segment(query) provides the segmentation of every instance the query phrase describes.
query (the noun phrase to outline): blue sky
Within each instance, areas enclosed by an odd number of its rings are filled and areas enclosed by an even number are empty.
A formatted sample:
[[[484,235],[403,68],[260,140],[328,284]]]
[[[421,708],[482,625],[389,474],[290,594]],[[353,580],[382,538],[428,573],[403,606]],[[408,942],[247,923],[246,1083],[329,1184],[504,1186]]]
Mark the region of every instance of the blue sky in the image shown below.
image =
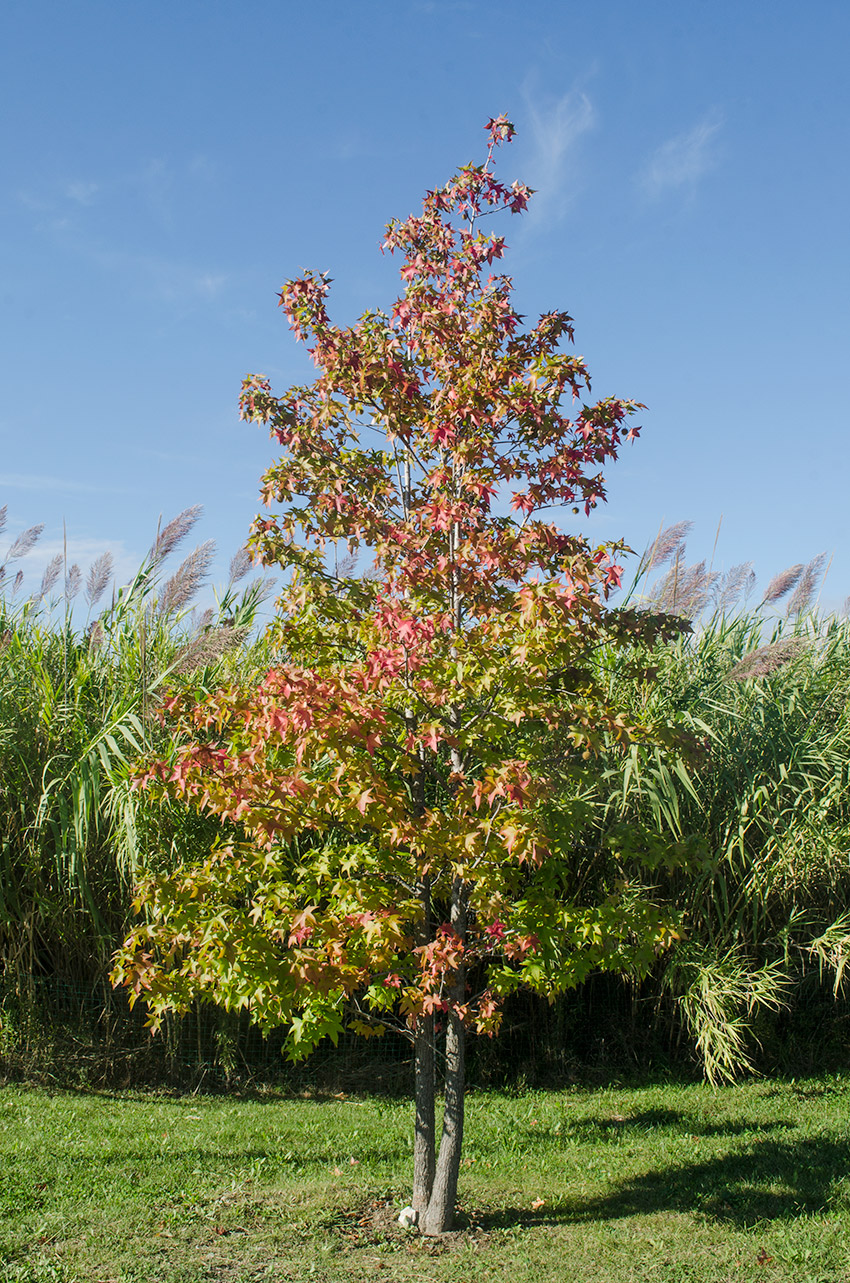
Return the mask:
[[[280,392],[311,371],[275,304],[282,281],[310,265],[333,275],[332,312],[343,322],[397,294],[397,266],[377,250],[384,222],[416,210],[424,190],[483,153],[485,119],[505,111],[518,127],[517,140],[500,153],[500,176],[529,182],[539,193],[525,219],[506,219],[507,259],[521,311],[569,310],[598,395],[613,393],[646,402],[642,437],[609,472],[609,505],[591,520],[590,534],[643,547],[664,523],[693,520],[690,555],[710,557],[722,515],[715,568],[752,559],[761,583],[790,563],[833,554],[821,601],[836,609],[850,592],[847,526],[848,172],[850,6],[844,1],[600,0],[336,2],[137,0],[5,0],[0,25],[2,84],[0,504],[8,503],[10,535],[39,521],[47,524],[27,581],[61,545],[64,517],[71,557],[83,566],[108,547],[129,575],[151,544],[158,522],[197,502],[206,509],[196,537],[218,540],[220,576],[258,509],[258,478],[274,455],[261,430],[239,423],[236,406],[242,375],[261,370]]]

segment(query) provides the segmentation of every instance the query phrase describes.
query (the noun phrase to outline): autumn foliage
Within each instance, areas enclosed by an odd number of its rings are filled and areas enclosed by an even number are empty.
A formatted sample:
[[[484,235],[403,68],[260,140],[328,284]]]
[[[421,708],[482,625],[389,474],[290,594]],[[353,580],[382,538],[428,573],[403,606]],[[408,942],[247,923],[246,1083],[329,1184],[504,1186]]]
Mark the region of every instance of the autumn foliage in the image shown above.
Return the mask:
[[[669,924],[624,876],[588,902],[579,894],[570,858],[582,818],[581,781],[597,751],[662,735],[611,705],[593,657],[603,648],[638,648],[676,630],[670,618],[609,609],[608,592],[620,581],[622,544],[590,546],[574,520],[604,499],[602,469],[636,433],[636,403],[611,397],[590,404],[586,363],[568,349],[574,326],[566,312],[548,312],[527,329],[513,306],[511,278],[495,271],[506,245],[484,216],[522,213],[532,193],[520,183],[504,184],[494,176],[494,151],[514,134],[506,117],[489,121],[486,161],[463,167],[448,184],[427,193],[421,214],[388,225],[383,249],[399,257],[404,288],[390,312],[369,311],[347,329],[329,320],[327,275],[309,273],[284,285],[280,304],[318,369],[315,381],[277,396],[260,375],[245,379],[242,417],[267,425],[282,454],[264,476],[262,494],[271,514],[256,519],[252,542],[257,557],[289,572],[273,629],[280,660],[256,689],[225,688],[200,705],[175,697],[167,706],[174,746],[170,758],[148,769],[145,783],[226,819],[233,837],[194,864],[141,886],[147,917],[122,950],[116,974],[145,998],[154,1019],[201,996],[251,1013],[266,1028],[288,1023],[293,1055],[348,1027],[373,1035],[393,1022],[416,1037],[420,1088],[435,1016],[449,1026],[449,1076],[462,1083],[462,1030],[496,1033],[505,997],[522,983],[548,995],[578,983],[593,969],[640,970],[670,939]],[[447,1223],[427,1216],[434,1174],[432,1135],[425,1145],[417,1208],[433,1232]]]

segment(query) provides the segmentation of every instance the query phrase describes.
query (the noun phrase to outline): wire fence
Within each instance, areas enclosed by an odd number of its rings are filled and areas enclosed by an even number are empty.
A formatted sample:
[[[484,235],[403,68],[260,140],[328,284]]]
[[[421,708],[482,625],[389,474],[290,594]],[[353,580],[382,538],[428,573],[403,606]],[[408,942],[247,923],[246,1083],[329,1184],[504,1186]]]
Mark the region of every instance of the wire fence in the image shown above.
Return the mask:
[[[142,1003],[131,1010],[124,990],[113,990],[106,979],[88,985],[54,976],[5,977],[0,973],[0,1077],[58,1086],[122,1089],[152,1087],[189,1091],[276,1089],[294,1093],[330,1092],[408,1094],[413,1086],[412,1048],[409,1039],[394,1030],[368,1040],[352,1032],[343,1032],[336,1045],[326,1039],[304,1060],[294,1064],[286,1058],[285,1029],[264,1036],[245,1013],[230,1014],[210,1004],[199,1004],[182,1017],[167,1015],[160,1033],[151,1035]],[[699,1063],[672,1009],[659,1007],[658,994],[607,976],[597,976],[552,1004],[523,992],[510,999],[499,1038],[470,1037],[466,1073],[470,1086],[562,1086],[589,1075],[605,1078],[634,1072],[700,1074]],[[821,1072],[850,1064],[850,1002],[815,989],[793,1008],[787,1007],[758,1030],[759,1069],[768,1073]],[[436,1051],[441,1062],[441,1038]]]
[[[252,1025],[247,1013],[231,1014],[211,1005],[199,1004],[181,1018],[169,1014],[155,1037],[145,1025],[146,1013],[140,1002],[131,1011],[124,990],[114,991],[106,981],[88,986],[68,980],[35,976],[5,981],[0,975],[0,1076],[65,1085],[122,1088],[164,1085],[184,1090],[272,1087],[293,1091],[364,1091],[400,1094],[410,1091],[413,1073],[411,1040],[391,1029],[382,1036],[366,1039],[354,1033],[343,1032],[336,1045],[325,1039],[304,1061],[293,1063],[286,1058],[285,1029],[266,1035]],[[533,1000],[513,1002],[499,1039],[473,1037],[469,1039],[468,1076],[471,1085],[568,1081],[572,1077],[582,1050],[577,1030],[586,1023],[574,1002],[553,1007]],[[442,1035],[437,1037],[437,1059],[442,1060]]]

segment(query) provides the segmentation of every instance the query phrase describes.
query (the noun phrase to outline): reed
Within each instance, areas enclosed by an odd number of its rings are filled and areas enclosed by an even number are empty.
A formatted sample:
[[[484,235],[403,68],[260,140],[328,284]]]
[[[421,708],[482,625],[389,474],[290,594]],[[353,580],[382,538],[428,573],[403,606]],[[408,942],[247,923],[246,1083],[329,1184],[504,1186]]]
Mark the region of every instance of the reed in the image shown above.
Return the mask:
[[[682,941],[659,969],[656,1011],[673,1006],[710,1078],[722,1080],[752,1064],[760,1026],[779,1008],[793,1007],[814,971],[827,987],[843,980],[850,940],[846,911],[850,886],[850,624],[846,619],[815,615],[810,605],[826,559],[820,556],[773,578],[757,607],[730,609],[730,599],[750,578],[738,567],[726,591],[707,599],[708,573],[700,562],[689,575],[680,569],[680,598],[670,592],[670,573],[641,599],[646,608],[703,605],[689,612],[693,629],[652,656],[653,680],[638,682],[631,670],[607,656],[612,695],[690,733],[691,750],[671,759],[635,746],[625,762],[611,754],[600,773],[596,804],[599,829],[630,822],[650,824],[672,851],[688,844],[702,854],[656,879],[655,895],[680,918]],[[784,619],[770,612],[794,588]],[[676,556],[684,563],[684,544],[679,540]]]
[[[646,665],[615,651],[594,657],[617,705],[686,731],[689,744],[676,754],[635,745],[626,753],[604,745],[595,761],[574,767],[568,746],[551,746],[552,774],[581,825],[570,821],[576,883],[592,893],[640,883],[680,924],[681,941],[659,964],[640,1000],[674,1041],[681,1035],[711,1080],[719,1082],[764,1062],[758,1039],[814,985],[841,1000],[850,969],[850,621],[816,615],[810,605],[822,572],[823,558],[792,566],[773,578],[760,599],[747,561],[720,575],[702,562],[687,564],[687,522],[660,533],[640,560],[626,603],[688,613],[692,631],[659,648]],[[201,613],[192,606],[210,565],[210,545],[202,544],[167,578],[166,563],[193,530],[201,511],[192,506],[162,528],[132,581],[113,589],[109,603],[91,618],[113,580],[108,554],[97,559],[84,574],[86,617],[78,624],[66,594],[54,599],[65,559],[54,558],[30,598],[0,592],[0,978],[7,992],[32,995],[43,980],[102,987],[106,1005],[109,959],[127,924],[137,869],[188,862],[221,835],[213,821],[174,803],[154,804],[130,787],[135,762],[152,753],[167,754],[169,745],[157,715],[165,690],[180,685],[200,694],[225,681],[254,683],[276,658],[255,627],[273,582],[250,575],[247,551],[239,549],[214,607]],[[658,857],[650,869],[616,853],[618,833],[654,832]],[[602,1022],[605,998],[589,996],[591,1019]],[[355,575],[353,559],[338,558],[336,577]],[[36,544],[33,526],[17,547]]]
[[[165,734],[155,713],[168,684],[220,679],[227,665],[240,667],[243,674],[260,671],[268,656],[255,628],[265,581],[252,579],[238,594],[231,584],[212,616],[210,632],[197,634],[187,607],[202,582],[214,548],[207,542],[160,588],[165,561],[194,526],[201,509],[192,507],[164,528],[131,582],[115,590],[110,604],[88,623],[113,578],[111,554],[98,556],[85,574],[86,621],[76,626],[71,606],[83,583],[83,571],[73,564],[66,570],[61,598],[50,599],[64,567],[62,555],[50,562],[36,591],[26,601],[0,596],[0,988],[21,996],[49,980],[107,989],[109,958],[126,927],[139,863],[180,857],[190,843],[213,839],[212,827],[179,808],[155,807],[130,786],[134,763],[153,752],[166,750]],[[27,555],[41,527],[32,527],[15,541],[5,561]],[[224,621],[236,615],[240,626],[226,629]]]

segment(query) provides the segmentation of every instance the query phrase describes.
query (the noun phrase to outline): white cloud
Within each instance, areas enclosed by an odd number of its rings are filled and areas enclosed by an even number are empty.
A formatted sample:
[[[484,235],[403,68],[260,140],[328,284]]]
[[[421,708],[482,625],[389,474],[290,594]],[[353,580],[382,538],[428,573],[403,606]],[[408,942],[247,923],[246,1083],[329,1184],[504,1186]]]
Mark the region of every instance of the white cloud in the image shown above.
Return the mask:
[[[712,110],[689,131],[677,135],[659,146],[650,158],[639,177],[640,185],[649,197],[656,199],[671,191],[684,190],[687,194],[692,195],[700,178],[717,164],[716,148],[712,146],[723,121],[718,111]]]
[[[145,211],[135,235],[154,229],[154,239],[159,239],[156,228],[171,228],[175,195],[188,184],[216,182],[215,165],[201,152],[175,167],[157,156],[132,169],[95,179],[67,175],[46,180],[41,191],[22,189],[15,193],[20,204],[37,215],[36,230],[55,241],[66,251],[127,282],[136,293],[180,309],[219,303],[234,279],[212,263],[179,261],[154,251],[129,249],[104,238],[91,218],[95,203],[111,218],[111,227],[123,227],[122,211],[130,197],[136,219],[139,208]],[[20,480],[11,484],[35,488]]]
[[[184,262],[152,252],[137,252],[114,247],[83,231],[67,220],[54,220],[49,227],[50,234],[60,239],[64,249],[109,274],[125,280],[136,293],[171,305],[188,306],[213,302],[221,298],[233,280],[232,275],[210,267]]]
[[[525,167],[528,184],[537,192],[529,208],[529,226],[544,217],[549,221],[562,217],[572,198],[568,185],[576,177],[572,171],[574,154],[578,140],[595,125],[595,113],[591,101],[583,91],[575,88],[543,104],[534,99],[527,88],[524,95],[531,126],[533,153]]]
[[[78,180],[69,184],[65,190],[65,195],[70,199],[81,205],[88,206],[92,204],[100,188],[100,184],[96,182]]]
[[[91,493],[133,493],[117,487],[96,485],[71,478],[29,473],[0,473],[0,492],[5,488],[42,491],[41,490],[82,492]]]
[[[62,538],[53,537],[39,540],[32,550],[9,567],[7,588],[19,570],[24,573],[19,595],[24,599],[38,591],[45,569],[56,556],[62,557],[64,563],[67,555],[67,567],[78,565],[83,575],[83,582],[92,563],[105,552],[110,552],[113,558],[114,580],[116,587],[131,581],[138,570],[142,557],[127,549],[123,541],[68,536],[67,549]]]
[[[40,214],[52,212],[54,206],[52,201],[36,195],[29,191],[24,189],[18,189],[15,194],[15,199],[26,208]]]

